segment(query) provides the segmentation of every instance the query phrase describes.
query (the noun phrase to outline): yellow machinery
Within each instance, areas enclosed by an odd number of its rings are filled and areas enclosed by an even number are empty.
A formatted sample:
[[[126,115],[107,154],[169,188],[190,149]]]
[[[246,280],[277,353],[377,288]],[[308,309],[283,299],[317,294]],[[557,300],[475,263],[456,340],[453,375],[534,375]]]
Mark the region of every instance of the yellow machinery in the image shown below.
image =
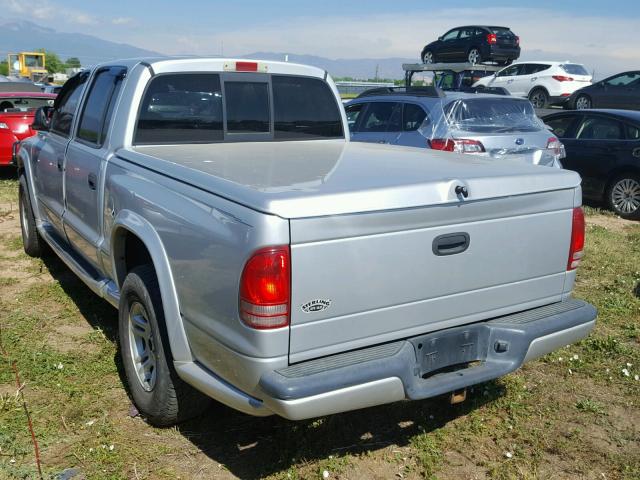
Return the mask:
[[[12,53],[8,54],[8,58],[9,76],[27,78],[34,82],[46,82],[48,74],[45,63],[45,54],[41,52],[22,52],[18,53]]]

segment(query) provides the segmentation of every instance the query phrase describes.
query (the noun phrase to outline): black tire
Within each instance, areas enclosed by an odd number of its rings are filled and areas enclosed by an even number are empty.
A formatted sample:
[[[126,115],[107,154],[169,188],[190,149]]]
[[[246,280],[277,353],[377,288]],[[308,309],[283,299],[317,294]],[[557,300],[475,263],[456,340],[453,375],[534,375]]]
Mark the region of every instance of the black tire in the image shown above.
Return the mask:
[[[467,53],[467,62],[473,65],[478,65],[482,63],[482,57],[481,53],[479,49],[475,47],[472,47]]]
[[[422,54],[421,58],[423,63],[426,64],[430,64],[437,63],[435,55],[431,50],[427,50],[422,53]]]
[[[37,258],[43,256],[44,246],[44,241],[37,230],[35,218],[32,207],[27,187],[25,176],[21,175],[19,181],[19,207],[21,230],[23,246],[25,253],[29,256]]]
[[[170,426],[201,414],[210,404],[211,399],[184,382],[178,376],[174,368],[167,335],[160,292],[156,275],[152,266],[144,265],[133,268],[127,275],[122,287],[119,306],[119,346],[130,394],[138,410],[150,424],[161,427]],[[151,359],[153,366],[150,370],[149,381],[144,383],[137,372],[133,352],[138,346],[133,329],[139,334],[144,331],[149,339],[141,344],[146,344],[147,359]],[[134,317],[145,319],[148,329],[131,328],[130,315],[136,312],[140,313]]]
[[[574,102],[574,108],[577,110],[589,109],[592,108],[592,101],[590,97],[585,94],[581,94],[576,97],[576,98]]]
[[[609,208],[620,217],[631,220],[640,220],[640,175],[630,172],[616,176],[610,181],[606,190],[605,196],[605,200]]]
[[[534,88],[529,94],[528,98],[532,104],[536,108],[546,108],[549,103],[549,96],[545,89],[539,88]]]

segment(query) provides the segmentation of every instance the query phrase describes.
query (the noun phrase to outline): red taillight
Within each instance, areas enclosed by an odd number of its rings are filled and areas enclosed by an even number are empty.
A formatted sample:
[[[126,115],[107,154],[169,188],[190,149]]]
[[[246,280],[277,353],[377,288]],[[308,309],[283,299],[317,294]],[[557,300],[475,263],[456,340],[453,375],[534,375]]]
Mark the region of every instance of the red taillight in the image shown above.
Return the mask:
[[[492,33],[493,34],[488,34],[486,37],[488,45],[489,44],[496,44],[497,42],[497,35]]]
[[[235,70],[239,72],[257,72],[258,70],[258,63],[256,62],[252,62],[238,61],[237,63],[236,61],[236,66]]]
[[[520,44],[520,40],[519,36],[515,36],[515,42],[518,47]]]
[[[481,153],[485,151],[483,144],[477,140],[467,139],[430,139],[429,144],[432,149],[460,153]]]
[[[257,329],[269,329],[283,327],[289,324],[290,282],[290,251],[288,246],[262,248],[254,253],[245,265],[240,282],[239,309],[241,318],[247,326]]]
[[[579,265],[583,256],[584,243],[585,239],[585,223],[583,211],[581,207],[573,208],[572,223],[572,228],[570,246],[567,268],[568,271],[576,269]]]
[[[551,77],[559,82],[571,81],[575,80],[571,77],[559,75],[555,75]]]

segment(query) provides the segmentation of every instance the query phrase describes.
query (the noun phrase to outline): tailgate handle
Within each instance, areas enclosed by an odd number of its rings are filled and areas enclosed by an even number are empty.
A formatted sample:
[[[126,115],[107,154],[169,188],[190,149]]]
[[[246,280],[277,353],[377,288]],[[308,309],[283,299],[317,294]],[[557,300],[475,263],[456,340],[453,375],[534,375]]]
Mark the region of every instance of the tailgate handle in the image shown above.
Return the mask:
[[[433,240],[432,249],[434,254],[440,256],[452,255],[464,252],[469,246],[470,242],[470,238],[468,234],[464,232],[448,234],[438,236]]]

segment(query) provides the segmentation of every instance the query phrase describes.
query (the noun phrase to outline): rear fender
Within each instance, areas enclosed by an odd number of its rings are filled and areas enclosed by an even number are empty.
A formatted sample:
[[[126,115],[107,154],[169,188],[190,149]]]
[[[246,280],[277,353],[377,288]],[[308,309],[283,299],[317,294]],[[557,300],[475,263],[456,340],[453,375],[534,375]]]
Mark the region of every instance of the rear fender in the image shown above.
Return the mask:
[[[131,233],[138,237],[146,247],[151,257],[158,281],[162,300],[168,337],[174,362],[189,361],[193,360],[191,352],[183,326],[175,283],[166,252],[158,233],[148,221],[136,213],[126,209],[120,211],[115,218],[111,235],[112,256],[112,270],[115,274],[115,280],[120,291],[126,275],[126,269],[124,251],[126,234]]]

